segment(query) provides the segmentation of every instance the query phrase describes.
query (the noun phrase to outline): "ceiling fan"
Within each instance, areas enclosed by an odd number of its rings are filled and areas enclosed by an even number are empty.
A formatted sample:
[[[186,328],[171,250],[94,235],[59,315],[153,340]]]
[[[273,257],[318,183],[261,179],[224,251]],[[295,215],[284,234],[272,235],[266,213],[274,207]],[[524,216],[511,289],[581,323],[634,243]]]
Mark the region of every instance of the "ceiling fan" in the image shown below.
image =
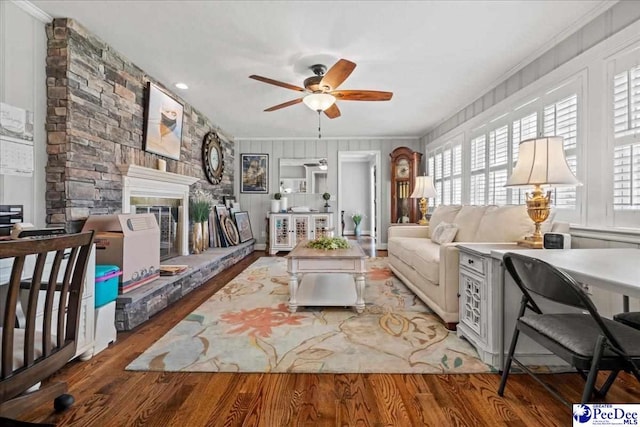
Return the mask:
[[[274,111],[303,102],[314,111],[324,111],[325,115],[332,119],[341,116],[338,106],[334,103],[338,100],[343,101],[389,101],[394,93],[381,91],[365,90],[336,90],[348,78],[355,68],[356,64],[345,59],[341,59],[327,71],[326,65],[318,64],[309,67],[315,75],[304,80],[304,88],[257,75],[251,75],[249,78],[307,94],[305,96],[265,109],[265,112]]]

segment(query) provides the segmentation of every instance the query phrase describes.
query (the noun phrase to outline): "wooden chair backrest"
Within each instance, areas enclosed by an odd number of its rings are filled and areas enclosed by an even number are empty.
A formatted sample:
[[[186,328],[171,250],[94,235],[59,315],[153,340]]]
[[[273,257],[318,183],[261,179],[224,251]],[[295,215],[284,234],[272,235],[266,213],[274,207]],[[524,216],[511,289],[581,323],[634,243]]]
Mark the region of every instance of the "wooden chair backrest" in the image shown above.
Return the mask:
[[[0,403],[20,394],[33,385],[49,377],[70,360],[76,351],[82,297],[88,261],[93,241],[93,232],[45,238],[17,240],[0,242],[0,259],[13,259],[8,283],[0,283],[0,309],[2,324],[0,371]],[[41,300],[42,319],[37,321],[37,313],[39,296]],[[53,258],[50,267],[46,265],[47,257]]]

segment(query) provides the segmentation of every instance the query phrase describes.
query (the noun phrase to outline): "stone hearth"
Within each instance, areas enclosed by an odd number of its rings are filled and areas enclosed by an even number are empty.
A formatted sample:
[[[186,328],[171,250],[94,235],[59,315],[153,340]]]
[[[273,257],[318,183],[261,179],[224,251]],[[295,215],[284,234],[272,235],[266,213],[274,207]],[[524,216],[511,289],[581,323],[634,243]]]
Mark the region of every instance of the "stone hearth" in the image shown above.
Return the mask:
[[[162,277],[137,289],[119,296],[116,301],[116,327],[118,331],[125,331],[130,330],[147,321],[152,316],[175,302],[219,273],[253,252],[255,240],[251,240],[236,246],[225,248],[211,248],[203,253],[196,255],[182,256],[173,258],[166,264],[177,265],[189,265],[189,269],[180,275]]]

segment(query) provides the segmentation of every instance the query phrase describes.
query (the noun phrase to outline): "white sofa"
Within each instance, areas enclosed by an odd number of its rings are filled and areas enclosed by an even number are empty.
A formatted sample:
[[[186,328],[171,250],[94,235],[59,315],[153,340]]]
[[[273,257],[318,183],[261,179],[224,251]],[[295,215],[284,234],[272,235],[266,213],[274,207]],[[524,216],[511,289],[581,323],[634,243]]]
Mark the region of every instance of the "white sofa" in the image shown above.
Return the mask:
[[[461,243],[498,242],[514,242],[533,232],[535,226],[527,213],[525,205],[489,206],[455,206],[437,206],[430,220],[430,226],[413,226],[391,225],[388,230],[388,254],[390,268],[412,291],[442,319],[449,329],[455,329],[455,325],[459,320],[458,291],[459,285],[459,252],[456,246]],[[440,245],[431,240],[431,231],[441,222],[454,223],[458,228],[454,241]]]

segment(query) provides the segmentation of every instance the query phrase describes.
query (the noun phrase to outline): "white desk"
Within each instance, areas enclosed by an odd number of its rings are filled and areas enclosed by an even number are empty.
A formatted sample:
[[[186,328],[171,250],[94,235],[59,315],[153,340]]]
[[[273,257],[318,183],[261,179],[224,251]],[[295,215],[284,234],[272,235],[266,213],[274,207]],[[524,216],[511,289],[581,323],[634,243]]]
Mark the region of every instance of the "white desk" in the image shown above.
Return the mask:
[[[613,249],[583,249],[549,250],[514,249],[517,253],[542,260],[563,270],[581,283],[623,295],[640,298],[640,249],[623,248]],[[500,264],[502,275],[495,274],[492,286],[496,287],[500,299],[497,306],[503,308],[493,315],[500,317],[494,321],[493,325],[499,324],[499,355],[494,354],[493,365],[501,369],[504,360],[505,350],[509,344],[517,315],[521,293],[514,284],[502,265],[502,256],[510,250],[500,248],[490,252],[496,266]],[[530,364],[538,364],[543,365],[549,363],[543,353],[539,352],[540,347],[525,340],[518,343],[518,350],[525,354],[524,360],[528,360]],[[566,306],[559,306],[554,303],[549,302],[548,306],[542,307],[543,311],[554,312],[559,310],[565,312],[569,310]],[[496,355],[499,362],[496,366]]]
[[[555,250],[517,250],[518,253],[545,261],[563,270],[580,282],[624,295],[640,298],[640,249],[626,248],[615,248],[611,249],[577,249]],[[492,254],[501,257],[508,250],[493,250]]]

